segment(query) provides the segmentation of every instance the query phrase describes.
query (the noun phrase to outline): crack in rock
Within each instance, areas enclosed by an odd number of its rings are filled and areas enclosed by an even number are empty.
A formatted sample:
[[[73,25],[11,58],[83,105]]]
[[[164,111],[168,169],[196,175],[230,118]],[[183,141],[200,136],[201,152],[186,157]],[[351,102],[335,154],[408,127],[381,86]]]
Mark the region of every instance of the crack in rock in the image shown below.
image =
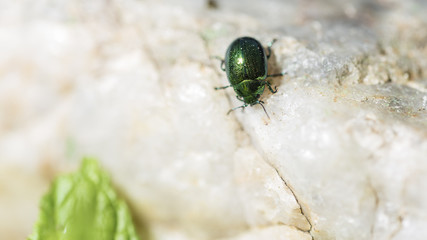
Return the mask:
[[[309,234],[310,234],[312,240],[314,240],[314,237],[311,232],[313,228],[313,226],[311,222],[305,213],[303,209],[301,204],[300,204],[299,200],[294,191],[287,183],[285,180],[274,165],[271,164],[267,161],[266,161],[276,172],[282,181],[285,185],[291,192],[295,200],[299,207],[301,213],[304,217],[308,223],[310,227],[309,226],[309,230],[303,230],[296,227],[298,229]]]
[[[399,233],[403,226],[403,216],[401,215],[398,216],[398,221],[399,225],[398,226],[392,233],[393,234],[391,234],[389,239],[391,240]]]
[[[373,186],[371,181],[369,177],[368,180],[368,185],[371,189],[372,190],[375,202],[374,211],[374,220],[371,226],[370,233],[371,233],[371,237],[373,238],[375,233],[376,223],[376,217],[378,214],[378,210],[380,202],[380,201],[377,190]]]

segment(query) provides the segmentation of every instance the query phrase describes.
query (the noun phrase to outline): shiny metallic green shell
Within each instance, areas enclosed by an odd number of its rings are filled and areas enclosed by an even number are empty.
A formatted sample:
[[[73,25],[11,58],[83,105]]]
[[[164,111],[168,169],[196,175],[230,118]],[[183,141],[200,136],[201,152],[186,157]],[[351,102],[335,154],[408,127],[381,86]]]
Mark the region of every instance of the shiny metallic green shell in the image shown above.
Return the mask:
[[[225,58],[225,67],[227,76],[231,85],[237,84],[245,80],[265,79],[267,75],[267,58],[264,50],[261,44],[256,40],[252,38],[248,37],[243,37],[237,39],[231,43],[227,50]]]
[[[263,92],[265,87],[265,80],[267,76],[267,56],[260,42],[250,37],[243,37],[237,39],[231,43],[227,50],[225,58],[225,69],[229,81],[238,96],[243,98],[245,103],[253,105],[258,101],[259,97]]]

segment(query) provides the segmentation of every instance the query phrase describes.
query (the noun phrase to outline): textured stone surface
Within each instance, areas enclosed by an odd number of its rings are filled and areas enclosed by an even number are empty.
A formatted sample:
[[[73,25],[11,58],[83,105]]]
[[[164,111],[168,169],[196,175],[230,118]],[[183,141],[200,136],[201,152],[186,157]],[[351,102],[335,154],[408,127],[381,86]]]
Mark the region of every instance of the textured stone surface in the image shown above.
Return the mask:
[[[209,8],[206,1],[100,1],[20,1],[0,2],[0,203],[0,235],[10,239],[21,239],[28,235],[36,218],[38,200],[54,176],[74,168],[83,155],[98,157],[132,207],[141,228],[148,227],[153,239],[423,239],[427,238],[427,193],[427,77],[427,18],[425,1],[245,1],[217,1],[218,8]],[[271,120],[258,105],[225,116],[228,109],[240,105],[232,90],[214,91],[213,87],[227,84],[226,76],[211,55],[223,56],[230,41],[244,34],[255,37],[265,44],[277,37],[270,63],[270,73],[286,71],[288,75],[271,81],[279,89],[275,95],[267,92],[262,96]]]

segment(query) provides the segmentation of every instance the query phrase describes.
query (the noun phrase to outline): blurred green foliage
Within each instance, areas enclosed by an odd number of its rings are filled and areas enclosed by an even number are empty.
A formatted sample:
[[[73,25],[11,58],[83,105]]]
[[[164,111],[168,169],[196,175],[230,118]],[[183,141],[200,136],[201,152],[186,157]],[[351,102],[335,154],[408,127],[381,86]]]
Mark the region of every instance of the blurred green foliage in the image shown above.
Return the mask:
[[[40,215],[34,229],[34,233],[27,240],[139,240],[138,239],[128,208],[123,200],[119,199],[111,185],[110,180],[107,174],[101,170],[97,161],[92,159],[87,158],[83,160],[81,168],[77,172],[67,175],[58,177],[53,183],[49,191],[42,199],[40,205]]]

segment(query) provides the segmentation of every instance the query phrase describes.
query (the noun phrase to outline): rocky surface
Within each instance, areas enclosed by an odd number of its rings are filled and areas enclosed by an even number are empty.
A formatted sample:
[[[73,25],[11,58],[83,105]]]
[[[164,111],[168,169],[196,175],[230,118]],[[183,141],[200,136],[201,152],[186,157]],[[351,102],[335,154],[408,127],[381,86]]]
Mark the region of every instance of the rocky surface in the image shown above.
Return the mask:
[[[54,176],[77,167],[82,156],[96,156],[111,174],[115,183],[130,204],[141,229],[148,229],[152,239],[287,239],[425,239],[427,235],[427,174],[427,29],[426,2],[416,1],[247,1],[242,5],[240,1],[120,1],[21,1],[0,2],[0,145],[0,235],[10,239],[22,239],[28,235],[36,218],[38,201]],[[227,85],[226,77],[214,56],[222,56],[231,40],[244,35],[253,36],[265,44],[277,37],[269,69],[271,73],[286,71],[286,76],[271,81],[279,89],[275,95],[267,92],[262,96],[270,120],[259,105],[225,114],[231,108],[240,105],[232,89],[216,92],[213,87]]]

